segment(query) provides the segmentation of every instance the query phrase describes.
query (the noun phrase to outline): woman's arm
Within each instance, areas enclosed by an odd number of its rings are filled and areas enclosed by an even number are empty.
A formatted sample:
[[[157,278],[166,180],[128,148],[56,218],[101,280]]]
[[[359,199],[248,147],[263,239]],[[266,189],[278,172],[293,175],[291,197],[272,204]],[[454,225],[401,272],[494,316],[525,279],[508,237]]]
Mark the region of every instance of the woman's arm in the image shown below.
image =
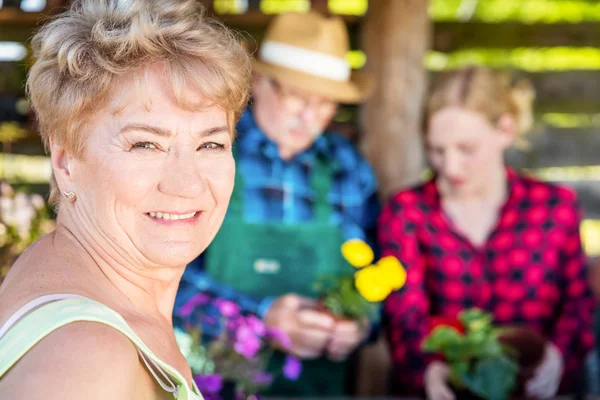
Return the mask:
[[[578,204],[573,195],[573,201],[563,207],[562,211],[566,216],[567,210],[573,215],[569,218],[565,218],[567,236],[564,244],[560,250],[560,257],[562,276],[562,300],[559,314],[550,339],[558,348],[562,354],[565,368],[565,376],[564,383],[568,386],[575,384],[574,380],[580,376],[586,357],[593,345],[593,337],[592,322],[595,303],[589,283],[585,257],[582,248],[579,228],[580,222],[580,213]]]
[[[143,398],[139,395],[154,393],[152,377],[144,378],[145,371],[140,363],[136,348],[130,340],[115,329],[103,324],[90,322],[76,322],[63,327],[50,334],[36,345],[15,364],[0,380],[0,388],[1,398],[20,400],[40,399],[49,400],[73,400],[85,399],[94,400]]]
[[[379,223],[379,243],[383,257],[390,255],[397,257],[403,264],[407,271],[407,281],[404,287],[391,295],[385,303],[384,310],[384,324],[391,349],[394,368],[394,386],[399,386],[400,390],[412,392],[423,390],[423,375],[430,358],[423,353],[420,348],[422,341],[429,331],[429,297],[424,284],[425,276],[425,265],[423,256],[420,251],[415,224],[406,217],[403,206],[395,197],[383,210]]]

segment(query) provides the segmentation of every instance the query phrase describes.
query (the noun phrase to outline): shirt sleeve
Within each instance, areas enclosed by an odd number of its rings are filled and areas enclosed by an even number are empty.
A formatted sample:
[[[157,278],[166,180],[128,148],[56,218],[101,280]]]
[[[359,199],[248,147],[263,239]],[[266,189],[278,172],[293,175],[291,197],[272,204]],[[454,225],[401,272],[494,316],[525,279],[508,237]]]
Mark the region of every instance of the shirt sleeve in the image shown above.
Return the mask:
[[[565,370],[563,382],[564,386],[571,388],[581,374],[585,360],[593,345],[593,314],[595,303],[588,279],[585,256],[582,249],[579,227],[580,219],[579,205],[575,202],[571,207],[566,207],[560,210],[565,219],[569,220],[565,244],[560,251],[560,257],[562,269],[563,291],[561,305],[557,320],[550,340],[559,348],[563,356]],[[569,212],[574,216],[568,219]]]
[[[242,313],[249,314],[254,314],[262,318],[264,317],[274,299],[270,297],[258,299],[240,293],[212,279],[203,269],[203,257],[201,256],[186,267],[186,270],[182,278],[176,298],[174,310],[174,324],[181,329],[192,327],[201,328],[204,335],[216,336],[220,333],[212,317],[218,316],[218,311],[214,305],[214,299],[230,300],[238,305]]]
[[[416,231],[416,225],[406,218],[401,203],[396,199],[392,199],[390,203],[385,207],[379,221],[379,231],[378,235],[382,256],[395,256],[401,261],[407,271],[407,281],[403,288],[391,294],[386,301],[384,307],[384,324],[388,341],[390,345],[393,364],[393,384],[394,392],[409,393],[421,393],[423,389],[423,374],[427,365],[433,358],[423,353],[420,347],[423,340],[429,332],[430,308],[429,296],[426,291],[424,282],[425,268],[424,258],[420,251]]]

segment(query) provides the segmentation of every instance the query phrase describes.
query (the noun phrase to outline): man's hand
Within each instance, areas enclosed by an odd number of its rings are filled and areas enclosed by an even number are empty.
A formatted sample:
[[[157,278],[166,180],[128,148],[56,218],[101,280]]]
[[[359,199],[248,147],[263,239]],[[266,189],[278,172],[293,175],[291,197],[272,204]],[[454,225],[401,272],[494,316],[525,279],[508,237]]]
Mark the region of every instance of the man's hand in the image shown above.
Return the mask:
[[[327,346],[327,354],[330,359],[334,361],[342,361],[346,359],[350,353],[360,345],[365,339],[369,333],[370,328],[368,320],[362,321],[340,321],[336,323],[332,335],[331,340]]]
[[[564,366],[562,355],[559,349],[553,344],[548,343],[546,346],[544,357],[537,369],[534,376],[527,382],[526,387],[527,395],[534,398],[543,399],[547,399],[555,396],[558,391],[562,377]]]
[[[428,400],[455,400],[455,396],[448,384],[448,380],[450,375],[450,369],[446,363],[439,361],[433,361],[427,368],[424,375],[424,383],[426,394]]]
[[[323,353],[330,340],[335,327],[335,322],[332,317],[324,313],[314,310],[316,303],[314,300],[293,294],[289,294],[278,298],[274,301],[265,317],[264,322],[268,327],[278,329],[287,335],[291,341],[291,348],[285,350],[302,359],[311,359],[320,357]],[[279,347],[286,347],[279,343]]]

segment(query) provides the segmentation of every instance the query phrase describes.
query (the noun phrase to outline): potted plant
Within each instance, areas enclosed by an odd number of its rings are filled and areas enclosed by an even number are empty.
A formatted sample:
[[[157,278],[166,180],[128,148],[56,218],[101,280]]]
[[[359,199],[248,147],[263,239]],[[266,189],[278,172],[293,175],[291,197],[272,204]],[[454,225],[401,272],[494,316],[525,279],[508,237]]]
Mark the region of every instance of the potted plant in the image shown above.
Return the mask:
[[[532,376],[535,369],[542,359],[545,345],[543,338],[528,328],[516,327],[498,327],[493,325],[493,315],[474,308],[460,312],[458,319],[438,318],[434,317],[430,333],[422,343],[422,350],[440,356],[450,367],[450,384],[460,398],[474,398],[492,400],[503,400],[523,394],[525,382]]]
[[[186,335],[178,334],[179,344],[193,371],[195,381],[206,400],[239,400],[257,396],[260,391],[268,387],[275,377],[265,369],[274,350],[270,343],[276,341],[285,347],[291,347],[290,339],[280,331],[266,327],[262,321],[253,315],[242,315],[238,305],[230,301],[217,298],[211,298],[203,294],[197,294],[180,309],[180,313],[194,312],[201,314],[201,319],[211,327],[211,332],[220,332],[217,336],[207,338],[199,328],[189,328]],[[288,354],[283,370],[279,372],[289,379],[294,380],[299,377],[302,368],[301,361]],[[215,319],[209,309],[217,309],[219,314]]]
[[[320,300],[320,308],[332,315],[337,319],[355,320],[359,321],[376,318],[379,311],[379,303],[384,300],[392,291],[400,289],[406,281],[406,272],[399,260],[392,256],[383,257],[374,264],[374,252],[368,244],[361,240],[353,239],[344,243],[341,248],[342,255],[348,263],[348,272],[337,276],[324,276],[314,285]]]

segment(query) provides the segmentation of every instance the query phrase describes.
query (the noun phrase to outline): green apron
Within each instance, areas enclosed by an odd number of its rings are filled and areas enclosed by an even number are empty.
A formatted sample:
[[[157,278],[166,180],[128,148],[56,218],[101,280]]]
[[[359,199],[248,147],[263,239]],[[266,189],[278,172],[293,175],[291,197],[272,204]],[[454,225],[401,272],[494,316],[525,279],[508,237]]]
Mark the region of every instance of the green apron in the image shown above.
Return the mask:
[[[207,252],[206,261],[206,272],[214,279],[242,293],[256,297],[277,296],[292,293],[314,298],[316,294],[313,285],[319,276],[344,273],[350,268],[342,256],[340,248],[343,241],[341,229],[329,223],[332,209],[327,199],[332,183],[334,170],[333,165],[317,157],[312,173],[311,185],[316,195],[313,207],[315,219],[297,224],[284,224],[280,222],[249,223],[243,220],[243,196],[244,186],[241,172],[237,171],[235,188],[224,223]],[[280,376],[285,355],[277,352],[268,367],[277,377],[273,385],[265,394],[273,396],[339,396],[345,394],[347,363],[333,362],[325,358],[303,361],[303,371],[298,381],[289,381]]]

